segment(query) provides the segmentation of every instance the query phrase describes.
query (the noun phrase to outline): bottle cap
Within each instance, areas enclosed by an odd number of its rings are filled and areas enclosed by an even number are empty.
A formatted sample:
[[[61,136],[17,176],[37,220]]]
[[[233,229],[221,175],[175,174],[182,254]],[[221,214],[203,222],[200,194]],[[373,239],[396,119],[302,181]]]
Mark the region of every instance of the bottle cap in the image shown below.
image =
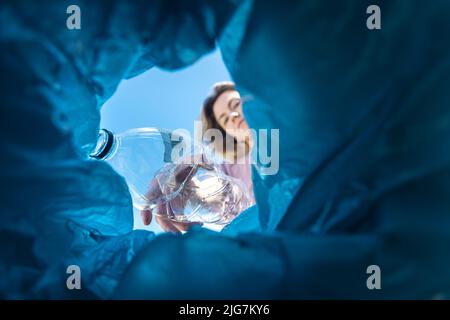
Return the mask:
[[[100,160],[105,158],[107,156],[111,149],[113,145],[114,138],[114,134],[110,131],[106,129],[101,129],[99,133],[99,137],[96,146],[94,150],[90,155],[90,157]]]

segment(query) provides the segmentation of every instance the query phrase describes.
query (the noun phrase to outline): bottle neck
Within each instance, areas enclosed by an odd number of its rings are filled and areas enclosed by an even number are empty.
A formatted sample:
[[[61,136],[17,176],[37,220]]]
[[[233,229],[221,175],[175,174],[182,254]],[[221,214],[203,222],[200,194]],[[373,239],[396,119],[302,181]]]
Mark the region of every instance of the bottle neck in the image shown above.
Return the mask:
[[[91,151],[90,157],[99,160],[104,160],[110,156],[112,152],[115,140],[114,134],[110,131],[106,129],[100,129],[99,134],[96,146],[92,152]]]

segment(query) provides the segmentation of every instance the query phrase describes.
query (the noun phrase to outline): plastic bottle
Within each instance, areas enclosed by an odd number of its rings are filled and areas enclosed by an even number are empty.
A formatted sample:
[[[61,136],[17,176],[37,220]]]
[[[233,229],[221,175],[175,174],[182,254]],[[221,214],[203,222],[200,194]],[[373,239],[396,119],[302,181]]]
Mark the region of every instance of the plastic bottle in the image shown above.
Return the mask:
[[[120,175],[125,178],[131,194],[134,206],[139,210],[151,210],[153,214],[163,216],[174,221],[183,222],[199,222],[209,224],[223,225],[227,224],[237,215],[249,206],[249,198],[242,183],[238,180],[223,173],[216,164],[206,163],[204,149],[200,146],[194,147],[189,137],[178,135],[166,130],[151,128],[130,129],[122,134],[115,134],[105,129],[100,130],[98,142],[90,156],[94,159],[108,162]]]

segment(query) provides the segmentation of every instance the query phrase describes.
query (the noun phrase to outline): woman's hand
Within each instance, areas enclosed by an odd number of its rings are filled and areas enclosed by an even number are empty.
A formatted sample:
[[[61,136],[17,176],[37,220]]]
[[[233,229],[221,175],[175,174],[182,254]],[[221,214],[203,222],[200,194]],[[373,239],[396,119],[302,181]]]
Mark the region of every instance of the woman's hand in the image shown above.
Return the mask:
[[[171,220],[167,217],[159,216],[155,216],[156,221],[161,227],[164,231],[173,233],[178,234],[182,232],[188,231],[192,226],[197,225],[201,225],[201,223],[193,222],[176,222]],[[152,218],[152,214],[151,210],[141,210],[141,216],[145,225],[150,225]]]
[[[144,225],[150,225],[153,215],[155,215],[155,219],[164,231],[178,234],[187,231],[194,225],[201,225],[201,223],[195,222],[177,222],[172,219],[175,215],[172,210],[171,202],[176,202],[178,208],[184,207],[184,203],[181,203],[180,197],[168,203],[168,202],[158,204],[153,210],[149,209],[141,210],[141,217]],[[189,176],[195,173],[193,165],[177,165],[177,166],[174,172],[174,177],[176,185],[181,185]],[[148,192],[146,193],[146,197],[149,201],[160,198],[163,194],[163,193],[155,177],[153,179],[150,183]]]

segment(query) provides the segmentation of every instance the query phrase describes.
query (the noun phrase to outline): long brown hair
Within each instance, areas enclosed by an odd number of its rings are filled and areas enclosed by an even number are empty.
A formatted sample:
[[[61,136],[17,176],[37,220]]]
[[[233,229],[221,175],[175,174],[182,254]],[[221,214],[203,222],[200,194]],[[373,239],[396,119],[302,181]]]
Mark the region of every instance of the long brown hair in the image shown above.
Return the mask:
[[[239,143],[236,138],[228,134],[218,122],[214,114],[213,109],[215,103],[220,95],[228,91],[236,91],[235,83],[228,82],[220,82],[215,84],[211,93],[204,101],[200,118],[202,123],[202,140],[207,129],[216,129],[221,132],[223,139],[221,143],[218,141],[214,141],[214,150],[226,159],[236,160],[238,155],[238,149]],[[249,150],[248,143],[245,142],[246,146],[245,154],[247,154]],[[232,151],[227,148],[225,148],[232,144],[234,149]]]

